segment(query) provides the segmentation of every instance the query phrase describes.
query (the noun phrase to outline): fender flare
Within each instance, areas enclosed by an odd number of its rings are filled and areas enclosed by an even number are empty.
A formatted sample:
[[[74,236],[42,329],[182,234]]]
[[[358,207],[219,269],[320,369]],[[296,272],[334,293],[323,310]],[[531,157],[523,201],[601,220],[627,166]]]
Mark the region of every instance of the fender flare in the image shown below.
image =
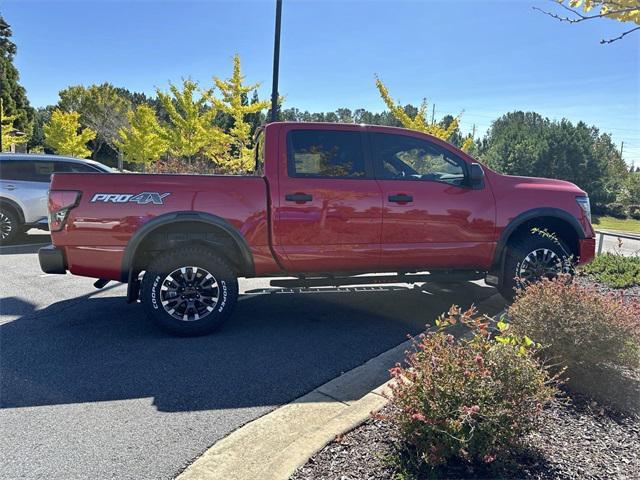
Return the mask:
[[[7,205],[16,211],[19,220],[23,225],[25,221],[24,213],[21,207],[14,201],[8,198],[4,197],[0,197],[0,206],[4,205],[3,204]]]
[[[254,273],[254,265],[252,253],[246,240],[235,227],[223,218],[205,212],[183,211],[179,211],[166,214],[159,215],[138,228],[130,239],[125,248],[121,265],[121,281],[131,283],[131,276],[133,263],[135,259],[135,255],[138,248],[145,238],[159,228],[171,224],[176,224],[189,222],[203,223],[220,229],[230,236],[241,254],[241,273],[250,276]]]
[[[579,239],[584,239],[586,236],[584,229],[575,216],[564,210],[557,208],[545,207],[528,210],[518,215],[512,219],[502,232],[496,246],[492,271],[496,271],[501,272],[506,250],[506,246],[510,237],[516,229],[526,222],[535,218],[544,217],[552,217],[560,219],[568,223],[575,231]]]

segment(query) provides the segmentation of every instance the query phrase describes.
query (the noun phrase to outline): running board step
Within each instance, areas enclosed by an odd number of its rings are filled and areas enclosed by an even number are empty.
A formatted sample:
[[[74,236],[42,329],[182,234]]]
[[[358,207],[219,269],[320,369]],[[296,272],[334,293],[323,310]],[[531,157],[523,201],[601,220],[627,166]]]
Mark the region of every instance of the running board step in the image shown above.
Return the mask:
[[[270,280],[270,285],[276,287],[292,288],[301,287],[332,286],[371,284],[406,283],[443,282],[451,282],[479,280],[485,277],[483,272],[470,271],[471,272],[437,272],[429,274],[379,275],[344,277],[320,277]]]

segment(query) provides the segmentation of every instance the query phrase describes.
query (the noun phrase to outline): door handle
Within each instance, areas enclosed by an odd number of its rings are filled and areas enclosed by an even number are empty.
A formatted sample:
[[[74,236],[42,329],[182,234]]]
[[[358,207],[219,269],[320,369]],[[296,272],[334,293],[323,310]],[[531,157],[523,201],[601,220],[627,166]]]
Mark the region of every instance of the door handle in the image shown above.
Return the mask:
[[[7,190],[11,190],[9,191],[15,190],[16,187],[14,185],[10,184],[6,184],[2,186]]]
[[[390,195],[388,196],[388,200],[389,202],[400,203],[405,203],[412,202],[414,198],[410,195],[404,194],[398,194],[396,195]]]
[[[313,198],[312,195],[303,193],[296,193],[292,194],[286,194],[285,196],[285,200],[288,201],[299,203],[303,203],[307,202],[312,201]]]

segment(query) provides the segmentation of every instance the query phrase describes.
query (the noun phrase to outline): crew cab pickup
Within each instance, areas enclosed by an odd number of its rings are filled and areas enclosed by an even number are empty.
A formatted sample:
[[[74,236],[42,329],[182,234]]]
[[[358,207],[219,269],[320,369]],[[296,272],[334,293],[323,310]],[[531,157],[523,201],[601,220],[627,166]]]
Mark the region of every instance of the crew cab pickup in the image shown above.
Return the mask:
[[[345,124],[276,122],[268,124],[257,133],[256,169],[251,176],[54,173],[48,203],[52,245],[38,251],[42,270],[48,273],[67,273],[98,278],[98,288],[110,280],[128,283],[128,302],[141,301],[149,315],[163,328],[180,336],[210,333],[229,317],[238,297],[238,277],[295,277],[271,283],[283,286],[333,285],[390,282],[426,282],[433,279],[484,278],[508,298],[519,284],[568,270],[571,262],[587,262],[594,256],[595,244],[588,195],[574,184],[559,180],[507,176],[496,173],[457,148],[432,136],[399,128]],[[535,227],[550,234],[533,234]]]

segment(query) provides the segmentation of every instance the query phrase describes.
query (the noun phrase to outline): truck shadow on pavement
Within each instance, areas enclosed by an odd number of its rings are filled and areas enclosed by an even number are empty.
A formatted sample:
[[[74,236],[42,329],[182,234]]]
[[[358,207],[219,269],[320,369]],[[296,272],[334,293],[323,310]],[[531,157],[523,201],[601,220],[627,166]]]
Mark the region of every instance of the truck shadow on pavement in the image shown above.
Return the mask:
[[[59,302],[41,310],[33,311],[0,326],[0,408],[10,408],[119,400],[150,397],[158,410],[169,412],[191,411],[277,405],[288,402],[405,340],[408,333],[416,334],[454,303],[477,303],[495,293],[494,289],[469,282],[452,287],[430,285],[416,289],[363,291],[340,293],[246,295],[238,304],[233,318],[213,335],[195,338],[178,338],[163,334],[145,315],[141,305],[127,305],[122,297],[81,297]]]

